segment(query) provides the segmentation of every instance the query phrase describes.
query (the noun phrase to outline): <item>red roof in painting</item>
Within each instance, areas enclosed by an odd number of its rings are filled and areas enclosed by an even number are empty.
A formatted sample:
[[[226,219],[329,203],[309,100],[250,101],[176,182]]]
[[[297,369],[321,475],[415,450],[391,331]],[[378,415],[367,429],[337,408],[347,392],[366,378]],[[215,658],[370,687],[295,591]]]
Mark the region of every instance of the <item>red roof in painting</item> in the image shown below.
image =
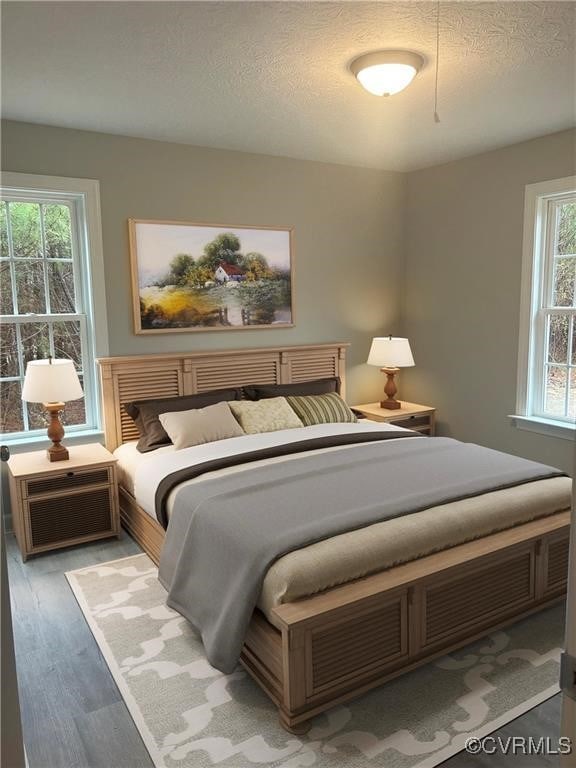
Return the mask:
[[[229,276],[234,275],[244,275],[244,271],[238,267],[234,265],[229,264],[225,262],[220,262],[219,267],[221,267]]]

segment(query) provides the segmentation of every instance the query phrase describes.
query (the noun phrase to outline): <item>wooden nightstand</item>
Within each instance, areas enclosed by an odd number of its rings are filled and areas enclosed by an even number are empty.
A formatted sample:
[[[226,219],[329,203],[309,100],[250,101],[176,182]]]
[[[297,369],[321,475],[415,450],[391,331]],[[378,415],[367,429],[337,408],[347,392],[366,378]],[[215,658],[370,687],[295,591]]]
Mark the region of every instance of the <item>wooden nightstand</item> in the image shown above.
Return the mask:
[[[11,502],[14,530],[24,561],[29,555],[120,534],[120,528],[116,466],[116,458],[100,444],[90,444],[70,447],[70,459],[57,462],[49,462],[45,450],[13,455],[9,460]]]
[[[359,415],[376,422],[387,422],[399,426],[418,431],[431,436],[435,433],[435,408],[428,406],[414,403],[402,402],[402,408],[394,410],[383,409],[378,402],[376,403],[364,404],[351,406],[352,410]]]

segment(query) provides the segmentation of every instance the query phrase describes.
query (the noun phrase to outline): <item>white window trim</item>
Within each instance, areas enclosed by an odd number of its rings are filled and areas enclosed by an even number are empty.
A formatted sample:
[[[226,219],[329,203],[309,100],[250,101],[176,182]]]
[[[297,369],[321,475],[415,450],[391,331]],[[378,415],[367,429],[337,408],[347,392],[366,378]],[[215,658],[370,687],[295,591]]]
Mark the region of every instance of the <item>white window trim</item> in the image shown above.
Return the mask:
[[[95,358],[108,356],[109,350],[107,315],[100,201],[99,180],[40,175],[5,171],[0,174],[0,188],[17,189],[33,194],[40,192],[72,193],[82,196],[85,213],[86,228],[84,232],[79,232],[78,236],[84,239],[85,249],[89,256],[88,263],[88,274],[85,281],[90,287],[89,295],[85,296],[86,310],[90,315],[93,332],[91,347]],[[83,429],[75,430],[71,427],[66,432],[67,442],[77,441],[87,438],[92,438],[102,434],[101,392],[99,378],[95,370],[94,375],[94,410],[97,426],[90,425]],[[7,435],[2,438],[2,442],[11,448],[26,447],[32,448],[37,443],[45,443],[47,439],[44,435],[20,436],[11,438]]]
[[[534,253],[543,247],[543,240],[546,235],[542,225],[544,209],[547,204],[547,198],[562,195],[576,190],[576,176],[569,176],[564,178],[526,185],[525,193],[520,318],[517,379],[516,413],[510,416],[515,427],[541,434],[573,440],[576,432],[576,424],[564,421],[532,415],[529,397],[530,393],[530,382],[534,372],[536,354],[535,341],[532,331],[535,313],[540,303],[543,281],[540,271],[540,264],[536,264]]]

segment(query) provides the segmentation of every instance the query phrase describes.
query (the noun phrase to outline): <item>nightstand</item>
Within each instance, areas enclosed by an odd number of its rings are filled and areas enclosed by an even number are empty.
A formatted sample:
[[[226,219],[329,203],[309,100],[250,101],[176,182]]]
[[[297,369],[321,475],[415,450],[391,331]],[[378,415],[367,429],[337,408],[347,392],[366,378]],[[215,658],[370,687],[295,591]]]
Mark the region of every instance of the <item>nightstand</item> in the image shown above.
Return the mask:
[[[29,555],[111,536],[119,536],[120,528],[116,465],[116,458],[100,444],[90,444],[70,447],[70,459],[57,462],[49,462],[45,451],[15,454],[8,460],[12,513],[14,530],[24,561]]]
[[[376,422],[385,422],[417,431],[430,436],[434,435],[435,429],[435,408],[419,404],[403,402],[401,408],[393,410],[383,409],[377,401],[376,403],[364,404],[351,406],[352,410],[359,415]]]

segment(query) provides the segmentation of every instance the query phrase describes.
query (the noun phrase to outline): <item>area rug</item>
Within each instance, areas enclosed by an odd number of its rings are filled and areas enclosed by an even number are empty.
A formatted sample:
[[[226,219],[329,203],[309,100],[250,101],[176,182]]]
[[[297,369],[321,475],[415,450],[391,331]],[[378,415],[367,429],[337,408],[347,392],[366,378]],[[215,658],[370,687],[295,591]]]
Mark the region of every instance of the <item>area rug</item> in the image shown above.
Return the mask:
[[[563,632],[563,609],[557,605],[403,676],[350,703],[316,717],[306,737],[296,737],[281,729],[275,708],[242,668],[226,676],[206,663],[201,643],[186,620],[165,605],[166,593],[157,580],[157,569],[149,558],[143,554],[67,573],[67,578],[155,765],[159,768],[247,768],[254,765],[281,768],[336,768],[432,768],[464,748],[467,737],[483,737],[556,693]]]

